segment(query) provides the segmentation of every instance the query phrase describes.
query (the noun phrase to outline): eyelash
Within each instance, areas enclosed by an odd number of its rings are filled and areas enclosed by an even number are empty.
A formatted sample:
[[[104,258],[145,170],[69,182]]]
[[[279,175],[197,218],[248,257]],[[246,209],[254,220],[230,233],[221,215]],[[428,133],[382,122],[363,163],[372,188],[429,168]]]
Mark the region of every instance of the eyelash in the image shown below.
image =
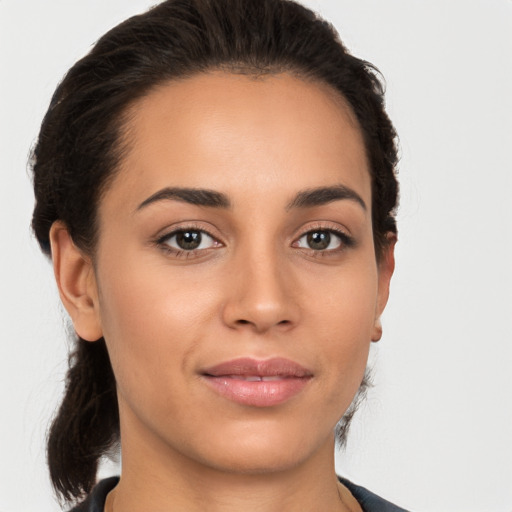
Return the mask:
[[[199,253],[207,254],[211,249],[224,246],[212,233],[202,227],[191,225],[187,225],[173,230],[161,236],[155,240],[156,245],[167,254],[177,258],[181,258],[185,259],[190,258],[197,257]],[[316,249],[294,246],[308,252],[311,257],[325,257],[337,255],[345,250],[355,246],[355,239],[342,231],[332,227],[319,224],[307,230],[294,240],[292,246],[297,243],[303,238],[313,233],[320,233],[318,232],[333,234],[339,239],[340,245],[333,249]],[[217,246],[210,247],[202,249],[177,249],[169,245],[169,240],[181,233],[186,233],[189,232],[198,232],[211,238]]]
[[[356,244],[355,239],[342,230],[323,224],[319,224],[311,227],[300,235],[293,243],[296,244],[303,238],[310,234],[319,232],[333,234],[339,239],[340,245],[333,249],[321,250],[317,250],[309,248],[301,248],[306,251],[310,257],[321,258],[336,256],[348,249],[353,248]]]
[[[193,249],[189,250],[181,249],[177,249],[169,246],[169,240],[181,233],[194,232],[198,232],[211,238],[214,242],[220,246],[224,245],[212,234],[207,230],[202,227],[191,225],[187,225],[173,230],[172,231],[161,236],[155,241],[156,245],[160,248],[167,254],[177,258],[185,259],[197,256],[201,252],[204,254],[211,249],[216,247],[212,247],[204,249]]]

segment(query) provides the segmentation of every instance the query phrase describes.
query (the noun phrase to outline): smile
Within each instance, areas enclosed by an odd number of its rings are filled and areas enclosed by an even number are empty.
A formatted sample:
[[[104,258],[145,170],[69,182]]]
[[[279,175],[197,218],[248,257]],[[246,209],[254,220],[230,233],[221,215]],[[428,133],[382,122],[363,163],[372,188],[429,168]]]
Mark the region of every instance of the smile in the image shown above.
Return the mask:
[[[249,358],[243,358],[225,362],[207,369],[201,372],[204,382],[217,394],[229,400],[242,405],[257,407],[270,407],[279,405],[291,399],[302,391],[310,381],[313,376],[311,372],[300,365],[287,359],[277,358],[261,361]]]

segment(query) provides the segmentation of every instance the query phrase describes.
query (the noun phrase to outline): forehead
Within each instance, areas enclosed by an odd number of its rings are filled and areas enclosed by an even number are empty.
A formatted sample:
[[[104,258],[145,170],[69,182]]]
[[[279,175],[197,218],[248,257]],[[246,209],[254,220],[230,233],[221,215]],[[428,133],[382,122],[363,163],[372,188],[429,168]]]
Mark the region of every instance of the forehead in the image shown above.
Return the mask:
[[[133,187],[142,195],[149,195],[159,188],[169,186],[181,186],[220,189],[227,193],[269,192],[273,186],[291,194],[293,189],[342,184],[356,188],[370,204],[370,179],[363,138],[356,118],[345,99],[328,85],[284,74],[255,77],[217,71],[160,85],[131,107],[126,128],[127,151],[118,174],[124,185]]]

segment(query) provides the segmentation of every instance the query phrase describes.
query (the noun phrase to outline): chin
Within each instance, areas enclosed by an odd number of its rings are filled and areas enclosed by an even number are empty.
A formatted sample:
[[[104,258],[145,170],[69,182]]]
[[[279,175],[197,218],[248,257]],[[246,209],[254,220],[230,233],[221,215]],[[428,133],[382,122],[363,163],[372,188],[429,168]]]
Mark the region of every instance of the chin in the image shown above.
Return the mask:
[[[202,463],[216,469],[225,472],[244,474],[258,474],[273,473],[293,469],[316,454],[322,445],[326,445],[334,453],[334,436],[333,432],[328,438],[319,438],[318,433],[313,434],[282,428],[272,429],[259,428],[257,432],[240,432],[236,435],[226,435],[219,439],[212,437],[208,440],[208,445],[198,457]]]

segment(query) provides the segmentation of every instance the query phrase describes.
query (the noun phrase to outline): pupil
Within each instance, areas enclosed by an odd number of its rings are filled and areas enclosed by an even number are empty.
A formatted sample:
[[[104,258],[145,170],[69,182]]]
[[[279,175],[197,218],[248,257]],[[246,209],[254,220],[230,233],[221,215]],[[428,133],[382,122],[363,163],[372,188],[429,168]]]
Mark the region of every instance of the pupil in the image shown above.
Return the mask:
[[[319,231],[315,232],[312,232],[307,235],[307,240],[309,247],[315,250],[321,250],[325,249],[329,246],[330,242],[330,233],[326,231]]]
[[[181,249],[188,250],[192,250],[197,248],[201,243],[201,233],[198,231],[184,231],[176,234],[176,240],[177,244]]]

